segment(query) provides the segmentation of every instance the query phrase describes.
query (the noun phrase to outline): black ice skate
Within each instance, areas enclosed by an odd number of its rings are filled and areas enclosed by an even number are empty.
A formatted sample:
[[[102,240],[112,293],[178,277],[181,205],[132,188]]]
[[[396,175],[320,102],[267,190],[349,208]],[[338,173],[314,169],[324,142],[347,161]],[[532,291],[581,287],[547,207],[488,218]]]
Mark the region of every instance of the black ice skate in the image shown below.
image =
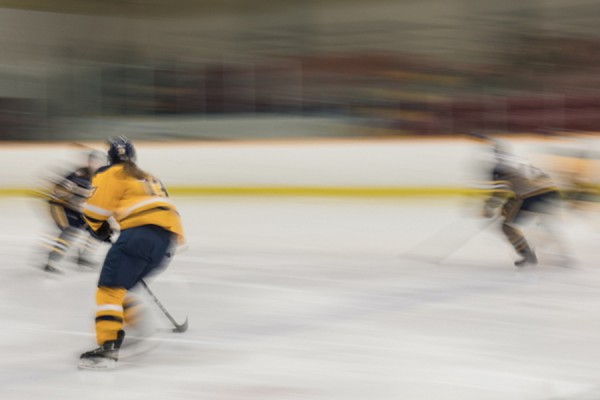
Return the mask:
[[[80,268],[95,269],[99,264],[84,256],[80,255],[77,259],[77,263]]]
[[[515,261],[514,265],[518,267],[523,267],[529,265],[536,265],[538,262],[537,257],[535,253],[532,249],[528,248],[518,253],[522,256],[522,259]]]
[[[124,338],[125,334],[124,330],[119,330],[117,340],[104,342],[99,348],[86,352],[81,355],[78,367],[81,369],[111,369],[115,368],[118,357],[118,353]]]
[[[57,274],[63,274],[64,272],[60,269],[50,264],[46,264],[43,268],[44,271],[47,272]]]

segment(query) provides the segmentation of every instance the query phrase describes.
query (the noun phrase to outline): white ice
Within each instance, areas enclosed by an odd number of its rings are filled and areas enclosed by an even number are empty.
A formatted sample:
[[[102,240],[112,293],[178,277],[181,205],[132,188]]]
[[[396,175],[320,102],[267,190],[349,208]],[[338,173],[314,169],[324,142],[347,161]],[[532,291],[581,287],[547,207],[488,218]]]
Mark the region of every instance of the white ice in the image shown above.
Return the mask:
[[[155,321],[165,328],[151,339],[158,347],[142,356],[121,359],[116,370],[105,372],[77,370],[78,354],[95,347],[93,334],[94,292],[98,272],[83,272],[67,262],[63,277],[48,276],[39,269],[42,259],[38,245],[41,234],[50,230],[42,202],[29,199],[1,198],[0,273],[0,400],[48,399],[161,399],[261,400],[276,399],[434,399],[487,400],[528,399],[600,399],[600,267],[596,262],[600,250],[594,212],[566,212],[561,222],[577,263],[570,268],[557,266],[554,246],[532,225],[531,234],[539,250],[541,265],[518,271],[512,264],[514,256],[495,225],[478,232],[483,221],[473,216],[477,210],[452,201],[292,198],[212,198],[176,198],[188,233],[189,249],[177,255],[169,269],[149,284],[176,320],[189,316],[190,329],[183,334],[168,332],[169,322],[156,312]],[[401,255],[412,248],[434,254],[468,238],[465,244],[439,264]]]

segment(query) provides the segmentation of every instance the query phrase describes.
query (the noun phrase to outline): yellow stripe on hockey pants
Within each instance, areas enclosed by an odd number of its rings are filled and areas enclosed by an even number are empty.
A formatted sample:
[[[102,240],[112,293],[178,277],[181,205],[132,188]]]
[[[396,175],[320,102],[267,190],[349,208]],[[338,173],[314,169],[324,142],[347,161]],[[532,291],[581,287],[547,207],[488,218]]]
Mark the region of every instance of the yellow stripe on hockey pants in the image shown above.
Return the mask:
[[[114,288],[101,286],[97,288],[96,297],[97,310],[96,313],[96,335],[98,344],[101,345],[107,341],[117,339],[118,331],[123,329],[123,321],[124,317],[123,306],[124,299],[127,292],[125,288]]]

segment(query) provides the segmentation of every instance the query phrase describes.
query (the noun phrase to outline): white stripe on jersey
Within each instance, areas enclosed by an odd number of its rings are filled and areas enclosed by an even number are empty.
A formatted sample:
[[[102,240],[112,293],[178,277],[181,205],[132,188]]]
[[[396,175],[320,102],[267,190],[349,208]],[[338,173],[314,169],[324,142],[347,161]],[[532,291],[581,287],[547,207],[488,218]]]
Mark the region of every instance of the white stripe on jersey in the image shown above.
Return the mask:
[[[172,202],[168,198],[162,197],[154,197],[141,201],[126,209],[118,213],[118,219],[120,220],[125,218],[129,215],[134,211],[144,206],[155,203],[166,203],[172,205]]]
[[[83,207],[83,211],[87,210],[99,215],[110,217],[113,213],[112,211],[108,210],[95,206],[85,203]]]

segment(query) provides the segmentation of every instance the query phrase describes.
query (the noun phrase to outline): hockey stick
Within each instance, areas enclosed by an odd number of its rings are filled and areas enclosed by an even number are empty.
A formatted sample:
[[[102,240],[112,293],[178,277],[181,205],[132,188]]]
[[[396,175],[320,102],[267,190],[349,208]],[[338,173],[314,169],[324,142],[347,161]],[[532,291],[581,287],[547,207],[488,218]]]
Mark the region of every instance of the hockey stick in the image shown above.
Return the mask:
[[[488,219],[483,225],[478,226],[474,232],[470,230],[462,234],[457,234],[456,228],[465,221],[461,219],[453,222],[441,230],[423,240],[407,252],[401,255],[406,258],[410,258],[421,261],[428,261],[436,264],[440,264],[500,219],[499,217]],[[424,254],[418,250],[423,247],[429,248],[436,245],[436,254]]]
[[[188,320],[187,315],[185,320],[182,324],[178,324],[175,320],[158,299],[150,289],[144,280],[139,281],[146,290],[156,304],[174,326],[173,332],[181,333],[186,331],[188,327]]]

